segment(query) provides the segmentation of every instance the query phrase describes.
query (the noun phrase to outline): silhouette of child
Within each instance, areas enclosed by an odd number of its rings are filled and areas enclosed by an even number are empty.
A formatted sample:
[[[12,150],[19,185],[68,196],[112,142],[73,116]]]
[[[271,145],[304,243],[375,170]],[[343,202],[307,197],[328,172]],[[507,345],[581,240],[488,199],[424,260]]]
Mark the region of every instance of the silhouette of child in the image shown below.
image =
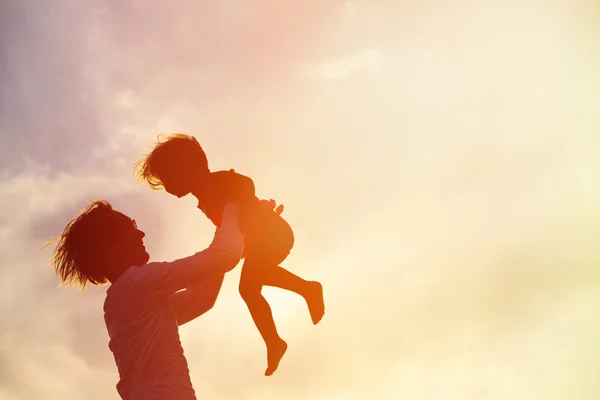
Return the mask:
[[[221,224],[221,217],[226,203],[233,202],[240,205],[240,229],[245,234],[244,259],[239,286],[239,291],[249,310],[254,322],[266,345],[268,365],[264,375],[269,376],[273,374],[287,349],[287,344],[278,334],[269,304],[261,294],[262,286],[271,286],[289,290],[302,296],[306,301],[313,324],[317,324],[324,315],[323,289],[319,282],[305,280],[281,267],[280,264],[286,259],[294,244],[294,236],[291,227],[280,215],[283,210],[281,204],[275,211],[273,206],[265,206],[255,195],[255,186],[251,179],[232,170],[211,172],[204,152],[197,140],[192,136],[181,134],[173,134],[156,143],[155,147],[136,164],[137,176],[146,181],[155,190],[165,189],[170,194],[181,197],[191,193],[198,199],[198,207],[218,228]]]

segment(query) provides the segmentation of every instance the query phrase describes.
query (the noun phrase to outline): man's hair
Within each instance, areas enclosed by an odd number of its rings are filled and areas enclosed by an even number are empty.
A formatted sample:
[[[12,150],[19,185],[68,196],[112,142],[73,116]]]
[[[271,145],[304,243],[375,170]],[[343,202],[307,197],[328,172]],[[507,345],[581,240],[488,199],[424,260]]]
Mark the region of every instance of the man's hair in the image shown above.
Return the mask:
[[[193,158],[197,162],[208,171],[208,163],[206,155],[196,138],[190,135],[179,133],[173,134],[160,134],[155,142],[153,147],[150,152],[141,156],[134,166],[135,175],[140,180],[146,181],[153,190],[165,189],[160,175],[174,163],[183,159],[189,160]]]
[[[74,286],[84,291],[87,282],[98,286],[107,283],[105,257],[106,245],[107,241],[114,233],[111,216],[115,213],[110,203],[105,200],[95,200],[90,203],[79,215],[68,223],[61,235],[56,237],[47,243],[43,247],[53,242],[59,241],[52,255],[50,264],[60,278],[61,284]]]

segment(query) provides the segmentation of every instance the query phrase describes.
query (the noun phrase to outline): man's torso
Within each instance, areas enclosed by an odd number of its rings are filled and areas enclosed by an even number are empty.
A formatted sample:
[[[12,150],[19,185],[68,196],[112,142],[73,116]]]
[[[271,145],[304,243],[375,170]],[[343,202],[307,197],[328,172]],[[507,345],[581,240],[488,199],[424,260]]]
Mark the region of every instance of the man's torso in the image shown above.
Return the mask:
[[[157,398],[165,399],[192,400],[196,399],[189,376],[189,370],[180,341],[177,321],[173,311],[165,300],[155,299],[146,295],[129,283],[139,268],[131,268],[108,289],[104,307],[106,324],[110,339],[109,347],[112,352],[119,371],[120,378],[117,389],[123,399],[131,400]]]

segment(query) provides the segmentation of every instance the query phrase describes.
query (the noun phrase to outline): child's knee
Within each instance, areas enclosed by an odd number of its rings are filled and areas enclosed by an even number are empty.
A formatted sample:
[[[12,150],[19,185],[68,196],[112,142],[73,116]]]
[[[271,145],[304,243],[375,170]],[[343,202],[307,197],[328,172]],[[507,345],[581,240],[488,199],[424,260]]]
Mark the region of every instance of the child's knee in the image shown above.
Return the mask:
[[[251,299],[261,295],[262,286],[252,281],[241,279],[239,286],[239,292],[241,296],[244,300]]]

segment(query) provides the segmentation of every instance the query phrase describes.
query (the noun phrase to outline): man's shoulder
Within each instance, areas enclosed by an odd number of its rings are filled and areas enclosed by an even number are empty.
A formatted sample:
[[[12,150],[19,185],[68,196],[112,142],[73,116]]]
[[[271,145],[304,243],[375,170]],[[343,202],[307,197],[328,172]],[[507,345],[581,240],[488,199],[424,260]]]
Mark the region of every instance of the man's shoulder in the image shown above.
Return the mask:
[[[161,275],[165,273],[163,266],[166,263],[158,261],[153,261],[139,267],[129,267],[115,282],[111,284],[107,291],[107,297],[117,294],[126,293],[131,293],[132,289],[136,289],[138,287],[142,287],[149,281],[162,277]]]
[[[117,308],[122,306],[123,302],[132,303],[137,303],[141,296],[150,290],[153,290],[155,283],[167,278],[167,276],[172,269],[166,267],[168,263],[161,261],[153,261],[139,267],[129,267],[115,282],[111,283],[106,292],[106,296],[104,304],[104,310]]]

